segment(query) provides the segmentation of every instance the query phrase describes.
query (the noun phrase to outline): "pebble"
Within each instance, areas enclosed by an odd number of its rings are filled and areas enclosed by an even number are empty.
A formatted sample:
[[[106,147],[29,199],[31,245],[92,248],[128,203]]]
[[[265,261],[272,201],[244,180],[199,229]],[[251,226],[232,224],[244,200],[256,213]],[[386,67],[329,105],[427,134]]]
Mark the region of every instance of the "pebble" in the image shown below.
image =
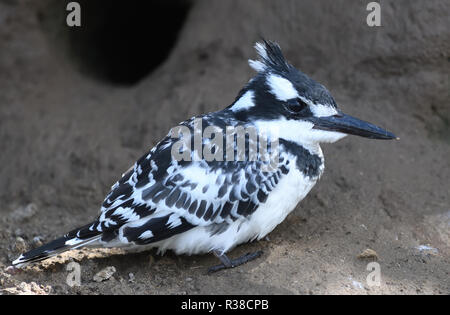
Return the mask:
[[[43,237],[39,236],[37,236],[33,238],[32,243],[34,247],[39,247],[43,245]]]
[[[19,253],[21,253],[26,252],[27,248],[27,245],[25,241],[22,237],[18,236],[15,241],[14,248],[15,251]]]
[[[369,249],[366,249],[361,253],[357,256],[357,258],[362,259],[372,258],[376,260],[378,259],[378,255],[374,250],[367,248]]]
[[[96,282],[100,282],[105,281],[111,278],[116,271],[116,268],[113,266],[109,266],[98,272],[95,276],[94,274],[93,280]]]
[[[414,248],[421,252],[419,253],[428,254],[437,255],[439,253],[438,249],[432,247],[427,245],[420,245]]]
[[[5,273],[9,275],[12,275],[17,274],[22,270],[19,268],[17,268],[13,266],[7,266],[9,267],[5,268]]]
[[[135,277],[133,273],[129,273],[128,277],[129,275],[129,280],[128,281],[132,283],[135,282]]]

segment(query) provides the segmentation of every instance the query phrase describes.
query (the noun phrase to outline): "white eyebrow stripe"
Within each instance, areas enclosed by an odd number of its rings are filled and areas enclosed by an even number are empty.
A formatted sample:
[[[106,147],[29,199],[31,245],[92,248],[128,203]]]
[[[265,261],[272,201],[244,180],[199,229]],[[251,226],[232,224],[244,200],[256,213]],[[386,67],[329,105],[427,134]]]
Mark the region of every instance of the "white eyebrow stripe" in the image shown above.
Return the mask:
[[[234,112],[242,110],[245,110],[254,106],[255,106],[255,104],[253,100],[254,94],[255,93],[251,90],[250,90],[246,92],[232,105],[231,110]]]
[[[331,116],[338,114],[338,112],[334,107],[326,105],[318,104],[310,104],[310,109],[314,116],[318,117],[322,117]]]
[[[268,84],[271,89],[271,93],[279,100],[284,101],[295,98],[299,97],[297,90],[294,87],[290,81],[278,75],[272,74],[270,74],[267,79]]]

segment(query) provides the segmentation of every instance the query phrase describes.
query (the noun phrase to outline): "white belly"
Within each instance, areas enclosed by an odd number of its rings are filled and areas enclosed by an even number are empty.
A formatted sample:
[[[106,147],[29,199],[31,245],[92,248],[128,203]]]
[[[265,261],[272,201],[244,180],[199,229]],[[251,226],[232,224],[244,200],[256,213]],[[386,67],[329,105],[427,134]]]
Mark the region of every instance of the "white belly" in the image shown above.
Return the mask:
[[[162,252],[168,249],[172,250],[178,254],[197,254],[209,252],[213,250],[218,250],[226,252],[238,245],[245,242],[256,239],[261,239],[273,230],[277,225],[283,221],[286,217],[308,193],[317,181],[304,176],[301,172],[294,168],[280,180],[276,187],[269,195],[265,203],[260,206],[250,217],[234,221],[224,232],[211,236],[211,230],[209,227],[199,226],[188,231],[165,240],[151,244],[144,248],[155,247]]]

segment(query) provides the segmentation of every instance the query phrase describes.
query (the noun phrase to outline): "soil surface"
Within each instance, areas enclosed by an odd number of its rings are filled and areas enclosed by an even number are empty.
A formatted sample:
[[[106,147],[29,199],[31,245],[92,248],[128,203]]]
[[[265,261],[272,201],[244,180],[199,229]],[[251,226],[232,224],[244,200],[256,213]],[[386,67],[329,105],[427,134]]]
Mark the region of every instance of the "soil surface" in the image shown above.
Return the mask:
[[[5,294],[399,294],[450,294],[450,19],[450,7],[443,1],[381,1],[381,27],[367,27],[366,1],[194,1],[167,59],[135,84],[119,85],[93,74],[78,54],[81,43],[71,40],[69,33],[88,29],[74,30],[64,25],[66,10],[54,1],[0,0],[0,291]],[[207,275],[206,268],[217,263],[213,255],[179,256],[169,253],[161,257],[152,251],[135,254],[124,254],[117,250],[94,250],[72,251],[14,274],[8,273],[7,266],[23,251],[55,238],[95,218],[110,187],[139,157],[159,141],[174,125],[196,114],[217,110],[229,105],[242,87],[253,74],[246,60],[255,57],[253,45],[262,35],[280,44],[291,63],[328,87],[343,111],[391,130],[402,140],[396,141],[375,141],[350,136],[336,143],[323,146],[326,162],[325,173],[313,190],[265,240],[239,246],[230,253],[232,257],[263,249],[262,257],[240,267]],[[81,270],[81,286],[70,287],[66,280],[71,275],[67,268],[71,261],[79,262]],[[369,262],[378,262],[381,278],[380,286],[371,286],[367,278],[372,271],[367,269]],[[153,41],[151,35],[141,41]]]

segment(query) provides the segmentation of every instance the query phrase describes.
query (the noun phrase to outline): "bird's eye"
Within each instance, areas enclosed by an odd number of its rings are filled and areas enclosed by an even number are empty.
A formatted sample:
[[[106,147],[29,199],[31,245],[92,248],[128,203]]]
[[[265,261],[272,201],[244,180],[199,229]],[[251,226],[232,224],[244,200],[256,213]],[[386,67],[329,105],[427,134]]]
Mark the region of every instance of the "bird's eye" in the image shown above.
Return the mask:
[[[286,102],[286,103],[288,110],[294,113],[298,113],[300,112],[307,107],[307,104],[300,99],[301,98],[297,98],[295,99],[291,99]]]

